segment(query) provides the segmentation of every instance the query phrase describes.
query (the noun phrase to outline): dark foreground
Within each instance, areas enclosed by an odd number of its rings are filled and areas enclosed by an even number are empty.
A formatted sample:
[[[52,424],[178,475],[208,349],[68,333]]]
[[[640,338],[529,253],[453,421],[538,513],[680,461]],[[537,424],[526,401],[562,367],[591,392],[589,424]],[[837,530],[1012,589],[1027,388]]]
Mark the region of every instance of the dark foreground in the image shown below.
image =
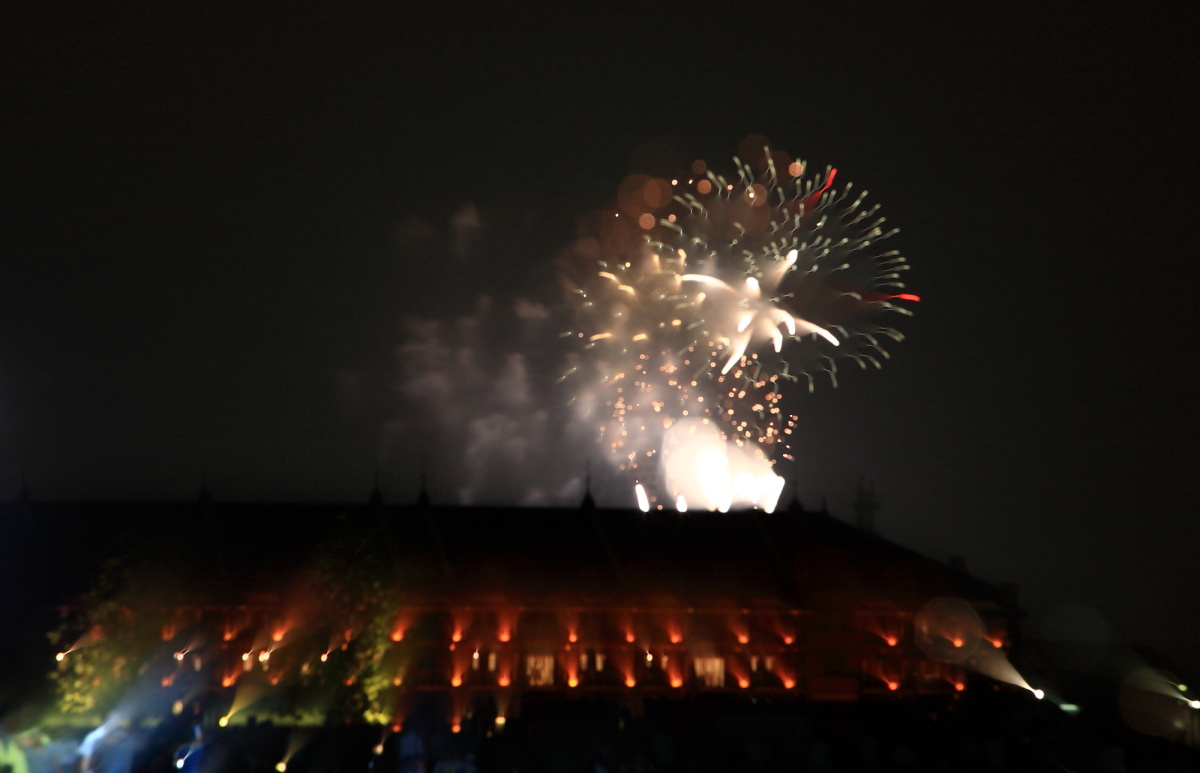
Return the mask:
[[[493,712],[479,711],[454,732],[432,712],[411,715],[401,733],[375,726],[331,725],[321,728],[284,728],[265,721],[224,728],[201,725],[200,742],[193,742],[194,725],[180,718],[131,728],[123,752],[100,761],[98,773],[276,773],[286,760],[286,773],[475,773],[640,773],[647,771],[702,773],[722,771],[779,772],[973,771],[1027,773],[1074,771],[1145,771],[1200,772],[1200,750],[1129,731],[1116,720],[1068,716],[1051,704],[1033,701],[1027,694],[999,693],[953,701],[906,701],[872,704],[776,704],[725,699],[652,703],[637,717],[604,701],[529,701],[519,716],[497,725]],[[78,736],[63,735],[47,746],[28,745],[29,773],[73,773]]]

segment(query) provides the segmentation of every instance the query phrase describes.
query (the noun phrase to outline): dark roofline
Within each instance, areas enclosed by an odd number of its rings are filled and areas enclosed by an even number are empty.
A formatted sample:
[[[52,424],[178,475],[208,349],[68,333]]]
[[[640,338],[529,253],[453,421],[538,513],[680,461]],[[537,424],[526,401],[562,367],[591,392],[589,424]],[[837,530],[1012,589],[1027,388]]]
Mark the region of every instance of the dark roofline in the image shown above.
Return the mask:
[[[591,543],[584,556],[591,564],[602,565],[618,586],[634,580],[631,571],[644,565],[659,547],[645,542],[656,537],[687,540],[692,556],[663,555],[665,566],[680,560],[679,570],[699,565],[696,556],[723,557],[712,550],[720,545],[738,553],[724,558],[763,556],[756,584],[767,583],[795,603],[803,600],[811,577],[802,576],[810,561],[797,561],[795,552],[814,548],[851,550],[854,555],[878,556],[902,563],[923,576],[938,576],[978,600],[990,600],[1012,613],[1020,612],[1012,593],[904,546],[825,513],[784,509],[771,514],[750,510],[728,512],[691,511],[685,514],[664,510],[645,513],[626,508],[516,507],[493,505],[434,505],[421,498],[414,504],[214,502],[202,506],[186,502],[33,502],[0,504],[0,520],[15,516],[53,528],[59,523],[56,540],[68,543],[75,537],[94,554],[114,517],[131,530],[182,535],[182,544],[208,550],[218,566],[240,546],[241,539],[297,553],[317,545],[335,521],[346,518],[384,525],[390,553],[397,559],[408,549],[434,553],[445,582],[454,583],[460,570],[493,547],[515,550],[529,542],[536,546],[546,536],[517,534],[523,525],[531,530],[556,530],[564,540]],[[494,543],[479,545],[470,535],[476,530],[493,534]],[[744,530],[729,529],[741,519]]]

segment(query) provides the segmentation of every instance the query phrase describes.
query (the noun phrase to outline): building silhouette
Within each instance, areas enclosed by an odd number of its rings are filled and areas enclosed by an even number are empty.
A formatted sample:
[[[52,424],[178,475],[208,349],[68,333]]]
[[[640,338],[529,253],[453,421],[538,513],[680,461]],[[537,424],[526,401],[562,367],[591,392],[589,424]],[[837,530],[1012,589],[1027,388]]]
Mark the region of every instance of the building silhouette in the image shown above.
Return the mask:
[[[180,584],[168,594],[118,598],[127,609],[121,625],[98,625],[77,602],[62,604],[62,626],[83,638],[88,624],[116,637],[119,627],[152,620],[159,639],[144,651],[145,669],[167,691],[185,685],[221,705],[220,694],[252,679],[271,687],[312,681],[328,668],[351,693],[370,677],[375,720],[399,724],[421,705],[437,707],[454,728],[486,706],[502,722],[531,700],[597,698],[637,712],[646,700],[687,700],[706,695],[788,701],[881,701],[969,692],[980,678],[966,666],[969,654],[986,651],[1002,657],[1019,644],[1019,611],[1009,593],[822,512],[806,511],[797,502],[779,512],[651,512],[597,509],[589,492],[575,509],[436,506],[424,488],[412,505],[385,505],[376,488],[366,506],[225,504],[206,497],[196,504],[62,504],[27,502],[3,506],[75,541],[63,551],[110,551],[122,540],[138,554],[166,558]],[[326,573],[309,573],[315,559]]]

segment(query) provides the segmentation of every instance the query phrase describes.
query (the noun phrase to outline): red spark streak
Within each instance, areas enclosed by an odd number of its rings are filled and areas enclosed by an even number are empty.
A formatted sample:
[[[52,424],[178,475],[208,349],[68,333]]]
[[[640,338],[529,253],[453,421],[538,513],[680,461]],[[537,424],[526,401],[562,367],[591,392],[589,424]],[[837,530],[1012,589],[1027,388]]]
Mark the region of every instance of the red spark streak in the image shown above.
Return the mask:
[[[811,211],[814,206],[819,202],[821,196],[832,184],[836,176],[837,168],[831,168],[827,178],[823,186],[810,194],[801,201],[805,212]]]

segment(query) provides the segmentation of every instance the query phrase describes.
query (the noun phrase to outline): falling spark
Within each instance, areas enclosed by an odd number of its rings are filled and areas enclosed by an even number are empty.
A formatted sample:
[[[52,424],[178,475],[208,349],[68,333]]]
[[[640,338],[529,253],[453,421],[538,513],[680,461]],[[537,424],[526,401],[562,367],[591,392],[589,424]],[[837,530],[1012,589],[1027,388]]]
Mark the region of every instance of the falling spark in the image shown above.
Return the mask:
[[[639,509],[643,512],[648,512],[650,509],[650,504],[645,489],[640,483],[639,483],[635,485],[635,490]]]

